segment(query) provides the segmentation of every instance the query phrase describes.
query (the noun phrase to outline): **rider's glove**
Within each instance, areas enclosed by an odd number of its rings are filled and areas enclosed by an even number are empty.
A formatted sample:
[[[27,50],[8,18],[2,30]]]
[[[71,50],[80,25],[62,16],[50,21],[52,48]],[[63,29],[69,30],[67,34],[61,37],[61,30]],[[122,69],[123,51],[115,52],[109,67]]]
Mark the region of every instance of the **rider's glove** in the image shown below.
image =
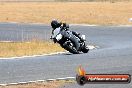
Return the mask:
[[[50,39],[53,39],[51,35]]]

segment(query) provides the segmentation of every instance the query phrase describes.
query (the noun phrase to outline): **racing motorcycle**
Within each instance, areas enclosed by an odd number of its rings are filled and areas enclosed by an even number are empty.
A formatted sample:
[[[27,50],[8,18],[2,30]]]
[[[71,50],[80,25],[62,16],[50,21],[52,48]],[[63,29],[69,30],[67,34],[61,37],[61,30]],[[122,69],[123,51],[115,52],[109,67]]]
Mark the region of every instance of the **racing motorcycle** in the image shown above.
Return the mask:
[[[54,30],[52,35],[50,39],[51,39],[55,42],[53,43],[59,43],[61,47],[70,52],[71,53],[75,54],[79,54],[80,52],[87,53],[89,50],[85,43],[86,39],[85,41],[85,35],[83,35],[80,37],[84,40],[82,43],[82,40],[81,42],[79,38],[72,33],[72,31],[68,30],[67,31],[65,30],[66,28],[65,29],[60,27],[58,28],[57,28]]]

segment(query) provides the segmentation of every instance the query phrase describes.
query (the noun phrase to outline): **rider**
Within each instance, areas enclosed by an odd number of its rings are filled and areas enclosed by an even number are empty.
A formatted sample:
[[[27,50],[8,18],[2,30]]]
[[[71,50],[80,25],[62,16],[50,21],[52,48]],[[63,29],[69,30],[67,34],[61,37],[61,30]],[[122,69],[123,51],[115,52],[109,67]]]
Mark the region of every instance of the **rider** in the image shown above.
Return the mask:
[[[53,32],[55,29],[60,27],[66,31],[70,30],[69,29],[69,25],[65,23],[59,22],[56,20],[52,20],[51,23],[52,29],[53,27],[52,33],[53,35]],[[84,40],[85,39],[83,39],[79,36],[80,34],[76,32],[72,31],[72,34],[79,38],[82,43]]]

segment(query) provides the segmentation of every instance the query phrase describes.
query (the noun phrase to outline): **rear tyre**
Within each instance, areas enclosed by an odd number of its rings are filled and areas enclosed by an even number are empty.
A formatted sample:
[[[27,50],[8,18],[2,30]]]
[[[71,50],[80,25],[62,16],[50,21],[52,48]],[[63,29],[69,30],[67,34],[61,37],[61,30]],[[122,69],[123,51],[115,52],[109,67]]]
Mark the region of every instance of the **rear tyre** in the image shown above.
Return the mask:
[[[70,53],[77,54],[79,53],[76,49],[73,42],[69,40],[70,41],[66,41],[63,45],[63,48],[70,52]]]
[[[89,49],[89,48],[85,46],[81,51],[84,53],[88,53]]]

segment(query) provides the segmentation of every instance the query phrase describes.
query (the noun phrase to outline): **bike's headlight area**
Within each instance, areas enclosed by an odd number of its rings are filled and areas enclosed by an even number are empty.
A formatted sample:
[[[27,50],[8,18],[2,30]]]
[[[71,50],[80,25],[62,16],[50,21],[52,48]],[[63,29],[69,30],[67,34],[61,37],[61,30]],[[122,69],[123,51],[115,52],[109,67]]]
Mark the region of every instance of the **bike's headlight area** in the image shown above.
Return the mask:
[[[58,41],[62,39],[62,34],[58,34],[56,37],[57,42]]]

